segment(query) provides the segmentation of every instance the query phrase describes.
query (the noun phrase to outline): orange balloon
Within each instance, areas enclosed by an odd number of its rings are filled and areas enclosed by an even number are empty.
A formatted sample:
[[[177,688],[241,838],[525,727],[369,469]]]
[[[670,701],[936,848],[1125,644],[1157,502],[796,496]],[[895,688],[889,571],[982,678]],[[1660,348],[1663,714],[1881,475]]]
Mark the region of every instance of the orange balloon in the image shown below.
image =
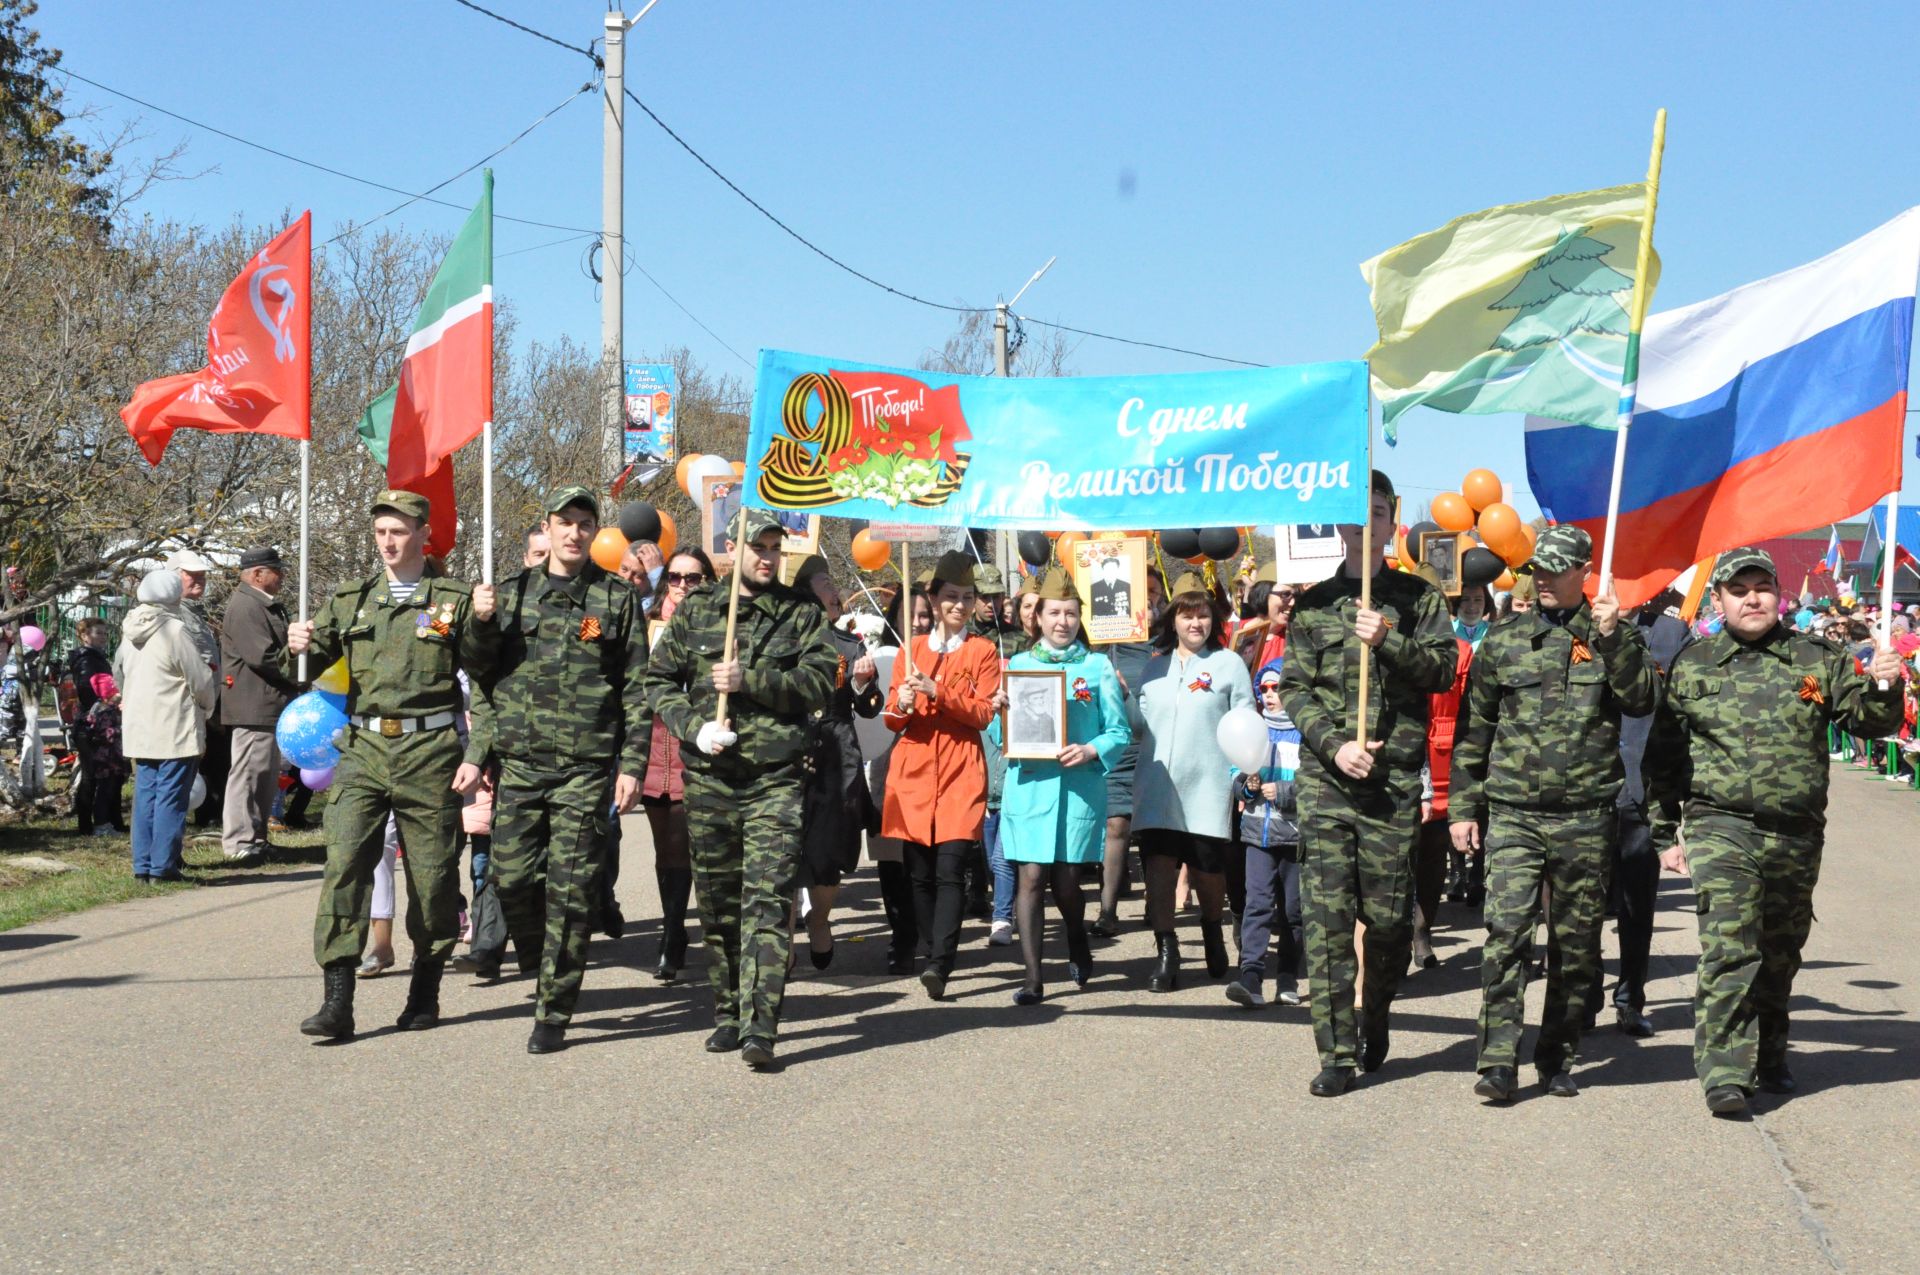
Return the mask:
[[[1396,536],[1396,557],[1401,568],[1407,571],[1414,571],[1417,565],[1413,557],[1409,546],[1407,529],[1401,527]]]
[[[694,461],[700,458],[700,453],[688,453],[680,457],[676,464],[676,481],[681,490],[691,498],[692,494],[689,489],[688,469]]]
[[[851,554],[856,564],[866,571],[876,571],[885,567],[891,560],[891,543],[872,535],[869,529],[862,529],[854,534],[851,545]]]
[[[736,480],[744,480],[745,474],[745,465],[743,461],[732,461],[731,463]]]
[[[591,543],[589,554],[592,561],[608,572],[617,572],[630,542],[616,527],[607,527],[599,530]]]
[[[1508,547],[1513,551],[1509,554],[1502,554],[1503,559],[1512,567],[1517,568],[1523,566],[1532,558],[1538,534],[1533,525],[1523,523],[1519,528],[1513,543]]]
[[[1511,591],[1516,583],[1516,577],[1510,569],[1502,573],[1494,582],[1494,588],[1503,591]]]
[[[1059,562],[1070,578],[1074,578],[1076,570],[1074,558],[1074,547],[1087,539],[1085,533],[1071,531],[1060,534],[1054,544]]]
[[[677,545],[677,527],[671,516],[664,510],[657,510],[661,525],[657,545],[664,561],[672,556]]]
[[[1486,506],[1481,510],[1478,521],[1478,530],[1483,543],[1504,559],[1510,559],[1521,543],[1520,529],[1523,524],[1517,513],[1511,506],[1500,501]]]
[[[1460,533],[1470,530],[1474,525],[1474,510],[1465,497],[1458,492],[1444,492],[1435,496],[1430,505],[1430,515],[1433,521],[1444,530]]]
[[[1504,496],[1502,482],[1492,470],[1479,468],[1471,471],[1463,478],[1461,488],[1463,495],[1474,511],[1483,512],[1493,505],[1502,501]]]

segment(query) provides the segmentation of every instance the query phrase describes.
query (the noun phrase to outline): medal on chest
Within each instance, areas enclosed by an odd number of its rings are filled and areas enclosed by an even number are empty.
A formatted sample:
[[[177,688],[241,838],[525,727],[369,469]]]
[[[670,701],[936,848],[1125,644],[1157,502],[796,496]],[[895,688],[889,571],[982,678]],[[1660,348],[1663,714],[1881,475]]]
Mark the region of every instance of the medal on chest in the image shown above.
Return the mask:
[[[1186,687],[1190,692],[1209,693],[1213,692],[1212,676],[1210,672],[1203,671]]]
[[[1073,697],[1078,703],[1092,703],[1092,693],[1087,681],[1083,676],[1074,679],[1072,686]]]

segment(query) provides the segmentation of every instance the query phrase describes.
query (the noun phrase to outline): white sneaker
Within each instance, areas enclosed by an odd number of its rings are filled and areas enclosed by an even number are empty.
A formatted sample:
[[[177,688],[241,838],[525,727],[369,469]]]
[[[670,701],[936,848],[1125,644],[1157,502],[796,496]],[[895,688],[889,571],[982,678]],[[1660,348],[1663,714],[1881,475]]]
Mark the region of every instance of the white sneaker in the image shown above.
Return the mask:
[[[1010,946],[1014,938],[1014,927],[1010,921],[996,920],[992,924],[988,941],[991,945],[1002,946]]]
[[[1276,992],[1275,1000],[1280,1004],[1297,1007],[1305,1003],[1303,996],[1292,986],[1283,984]]]

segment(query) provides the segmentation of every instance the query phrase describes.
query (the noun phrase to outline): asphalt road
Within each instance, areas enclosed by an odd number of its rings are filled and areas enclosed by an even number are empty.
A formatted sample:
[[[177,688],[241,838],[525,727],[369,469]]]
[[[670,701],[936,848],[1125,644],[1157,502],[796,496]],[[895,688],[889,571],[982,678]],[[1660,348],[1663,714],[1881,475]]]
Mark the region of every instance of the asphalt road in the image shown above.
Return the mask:
[[[1920,795],[1839,771],[1816,925],[1793,1008],[1800,1093],[1739,1124],[1710,1119],[1691,1071],[1692,896],[1682,880],[1666,881],[1650,992],[1657,1037],[1637,1043],[1604,1026],[1585,1040],[1576,1102],[1528,1093],[1508,1109],[1485,1109],[1471,1096],[1479,932],[1442,921],[1444,967],[1409,978],[1395,1014],[1394,1057],[1361,1088],[1333,1102],[1306,1094],[1315,1062],[1304,1010],[1239,1011],[1201,976],[1166,997],[1144,992],[1150,949],[1136,897],[1121,909],[1129,933],[1099,952],[1092,987],[1068,991],[1058,937],[1049,950],[1055,994],[1038,1009],[1014,1010],[1015,958],[969,925],[951,1003],[929,1004],[915,980],[883,976],[884,931],[868,871],[840,924],[841,954],[823,977],[801,955],[774,1075],[701,1051],[711,1006],[703,985],[661,986],[648,977],[656,912],[643,823],[629,826],[628,939],[598,946],[567,1052],[530,1058],[528,981],[448,981],[440,1030],[394,1033],[404,976],[361,985],[359,1041],[321,1046],[294,1031],[319,998],[309,944],[317,870],[123,904],[0,935],[0,1270],[1069,1270],[1415,1270],[1912,1271],[1920,1268],[1920,942],[1912,830]]]

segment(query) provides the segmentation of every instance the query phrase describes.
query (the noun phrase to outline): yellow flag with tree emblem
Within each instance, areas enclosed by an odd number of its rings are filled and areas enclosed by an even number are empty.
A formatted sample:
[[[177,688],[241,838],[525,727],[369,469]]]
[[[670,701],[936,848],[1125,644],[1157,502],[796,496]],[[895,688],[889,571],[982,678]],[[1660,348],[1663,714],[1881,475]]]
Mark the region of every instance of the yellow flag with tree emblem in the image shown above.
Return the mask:
[[[1629,312],[1637,243],[1647,207],[1647,186],[1639,183],[1492,208],[1462,217],[1362,263],[1381,339],[1366,355],[1389,442],[1395,439],[1397,417],[1415,404],[1461,413],[1522,412],[1610,429],[1616,423],[1629,338]],[[1649,265],[1648,291],[1658,280],[1657,256]]]

